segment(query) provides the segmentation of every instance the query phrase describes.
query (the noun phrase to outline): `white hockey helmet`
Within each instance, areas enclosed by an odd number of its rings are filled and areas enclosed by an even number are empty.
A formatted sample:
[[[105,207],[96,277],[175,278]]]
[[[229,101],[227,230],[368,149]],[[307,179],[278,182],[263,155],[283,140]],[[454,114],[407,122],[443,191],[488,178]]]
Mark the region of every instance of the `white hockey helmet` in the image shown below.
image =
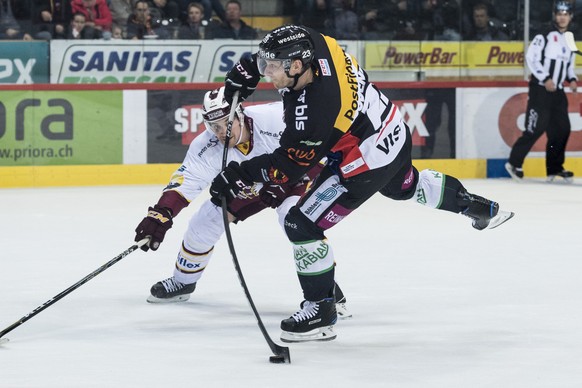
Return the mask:
[[[202,113],[205,124],[207,129],[211,130],[210,125],[212,123],[223,119],[229,115],[230,111],[230,105],[226,100],[224,96],[224,86],[207,92],[204,97]],[[241,104],[239,103],[236,108],[235,114],[236,113],[240,122],[243,123],[243,113]]]

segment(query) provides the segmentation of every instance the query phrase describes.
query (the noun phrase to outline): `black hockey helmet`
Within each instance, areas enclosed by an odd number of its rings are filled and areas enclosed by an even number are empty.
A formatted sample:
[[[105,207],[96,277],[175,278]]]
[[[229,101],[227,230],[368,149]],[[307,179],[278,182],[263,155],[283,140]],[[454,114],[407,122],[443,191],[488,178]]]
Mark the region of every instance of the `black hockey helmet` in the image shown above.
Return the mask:
[[[309,32],[303,27],[295,25],[287,25],[275,29],[265,36],[259,45],[259,50],[257,54],[260,74],[264,74],[264,70],[266,65],[266,60],[277,60],[282,61],[286,72],[288,73],[292,59],[300,59],[303,65],[304,69],[308,68],[314,59],[314,46]]]
[[[565,12],[571,15],[573,14],[573,7],[571,3],[567,1],[556,1],[554,5],[554,13],[556,14]]]

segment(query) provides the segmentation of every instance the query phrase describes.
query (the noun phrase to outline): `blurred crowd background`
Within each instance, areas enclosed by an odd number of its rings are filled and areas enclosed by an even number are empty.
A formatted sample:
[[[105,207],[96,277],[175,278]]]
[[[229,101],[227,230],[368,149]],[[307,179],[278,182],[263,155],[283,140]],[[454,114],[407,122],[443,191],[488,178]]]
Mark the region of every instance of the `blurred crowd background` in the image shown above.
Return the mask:
[[[185,0],[0,0],[0,40],[103,39],[259,39],[279,24],[295,23],[313,27],[321,32],[342,40],[403,40],[490,41],[523,40],[525,28],[529,39],[549,25],[552,19],[552,0],[530,0],[527,8],[524,0],[201,0],[197,1]],[[571,28],[577,37],[582,26],[578,21],[578,12],[582,12],[582,0],[576,0],[574,18]]]

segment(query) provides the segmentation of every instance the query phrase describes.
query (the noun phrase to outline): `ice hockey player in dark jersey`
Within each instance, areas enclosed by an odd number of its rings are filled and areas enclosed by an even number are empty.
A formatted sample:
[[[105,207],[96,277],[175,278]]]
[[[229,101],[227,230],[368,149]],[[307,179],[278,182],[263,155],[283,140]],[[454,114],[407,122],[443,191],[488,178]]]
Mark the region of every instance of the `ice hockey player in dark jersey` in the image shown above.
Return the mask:
[[[144,250],[157,250],[171,226],[175,217],[208,186],[221,167],[228,116],[232,106],[224,100],[224,87],[206,93],[203,104],[203,114],[206,130],[192,141],[182,165],[176,170],[157,203],[148,209],[148,213],[136,229],[136,242],[149,236],[150,240]],[[176,259],[172,276],[153,285],[147,300],[151,303],[169,303],[186,301],[194,291],[212,256],[214,246],[224,232],[222,210],[219,202],[206,200],[191,218]],[[250,106],[244,109],[241,104],[233,108],[236,112],[228,145],[228,160],[239,162],[273,151],[279,146],[279,141],[284,128],[282,102]],[[320,168],[316,166],[299,181],[289,184],[259,184],[248,189],[243,198],[229,202],[229,220],[242,221],[268,207],[276,208],[281,225],[289,208],[295,204],[306,189],[311,175],[316,175]],[[338,310],[343,318],[349,317],[345,298],[338,285],[336,292]]]
[[[285,128],[279,146],[274,151],[240,163],[230,163],[213,181],[210,188],[212,196],[229,198],[257,182],[292,184],[322,158],[327,158],[327,164],[310,189],[287,214],[284,222],[286,233],[293,247],[296,268],[304,296],[300,310],[281,322],[282,340],[288,342],[335,339],[333,327],[337,317],[334,302],[334,254],[324,232],[341,221],[377,192],[391,199],[415,201],[430,207],[466,215],[471,218],[473,227],[479,230],[498,226],[512,217],[513,213],[500,210],[498,203],[468,192],[458,179],[432,170],[417,171],[411,160],[411,134],[397,107],[370,82],[366,73],[353,56],[344,52],[335,40],[307,27],[289,25],[272,30],[260,43],[258,52],[249,58],[242,58],[227,74],[225,83],[227,99],[237,91],[242,98],[248,97],[256,87],[262,75],[267,76],[283,96]]]

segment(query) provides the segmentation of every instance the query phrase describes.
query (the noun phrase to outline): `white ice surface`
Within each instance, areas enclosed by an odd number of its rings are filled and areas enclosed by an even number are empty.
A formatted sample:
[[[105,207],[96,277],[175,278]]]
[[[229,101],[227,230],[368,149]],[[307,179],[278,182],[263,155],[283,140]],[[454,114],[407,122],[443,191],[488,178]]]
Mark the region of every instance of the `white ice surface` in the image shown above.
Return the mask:
[[[144,302],[153,283],[171,275],[173,264],[187,221],[198,200],[177,217],[175,224],[157,253],[137,251],[5,336],[12,340],[0,347],[0,387],[249,387],[449,387],[582,387],[582,186],[576,185],[519,184],[502,180],[465,180],[467,189],[499,201],[504,209],[516,211],[516,218],[494,230],[475,231],[468,218],[376,196],[328,233],[338,263],[337,278],[347,297],[353,320],[338,322],[335,342],[291,344],[292,365],[275,365],[268,363],[269,351],[239,284],[225,240],[216,246],[214,258],[190,301],[177,305],[151,305]],[[1,214],[0,231],[0,329],[8,326],[132,245],[133,230],[162,189],[156,186],[19,189],[0,189]],[[272,210],[232,227],[236,249],[254,301],[272,338],[279,342],[279,321],[296,311],[302,299],[290,249]]]

